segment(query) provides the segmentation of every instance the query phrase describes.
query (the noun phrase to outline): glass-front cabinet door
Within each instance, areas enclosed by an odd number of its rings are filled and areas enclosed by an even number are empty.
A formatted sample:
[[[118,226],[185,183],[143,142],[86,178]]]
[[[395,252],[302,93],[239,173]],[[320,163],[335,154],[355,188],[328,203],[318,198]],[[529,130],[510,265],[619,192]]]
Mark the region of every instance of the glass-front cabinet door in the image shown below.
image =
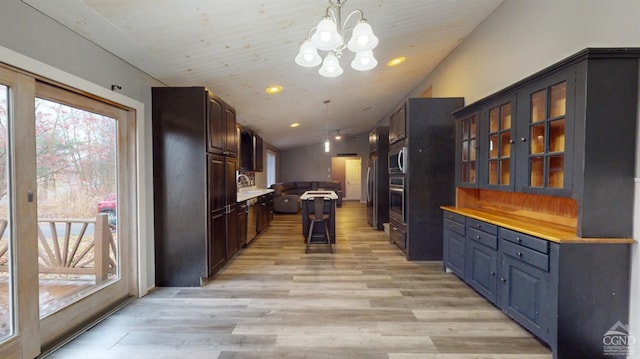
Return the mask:
[[[526,170],[526,177],[524,172],[518,171],[525,191],[562,195],[570,194],[572,180],[571,175],[571,153],[573,133],[573,88],[570,74],[565,73],[538,85],[530,87],[525,93],[527,97],[526,116],[526,121],[522,121],[518,134],[523,144],[521,148],[526,155],[526,162],[524,155],[519,158]]]
[[[458,123],[459,148],[457,150],[460,161],[457,171],[458,175],[458,185],[468,187],[476,187],[478,182],[477,166],[478,154],[478,123],[479,117],[477,113],[475,113],[461,119]]]
[[[513,189],[514,183],[514,174],[515,164],[512,158],[514,139],[513,129],[515,108],[515,97],[509,97],[490,105],[483,111],[484,121],[482,125],[483,140],[481,142],[482,149],[481,154],[485,161],[486,170],[481,171],[483,174],[482,186],[497,189]]]

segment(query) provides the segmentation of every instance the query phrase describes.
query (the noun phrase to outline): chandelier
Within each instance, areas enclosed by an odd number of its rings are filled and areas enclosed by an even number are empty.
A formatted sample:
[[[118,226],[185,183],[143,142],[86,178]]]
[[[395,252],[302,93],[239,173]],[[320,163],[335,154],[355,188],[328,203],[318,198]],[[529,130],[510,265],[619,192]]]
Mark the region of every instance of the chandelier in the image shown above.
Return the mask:
[[[374,57],[372,51],[378,44],[378,38],[374,35],[371,27],[365,19],[362,10],[353,10],[342,23],[341,8],[348,0],[330,0],[325,15],[317,26],[310,29],[307,38],[302,44],[294,62],[303,67],[314,67],[322,63],[318,73],[325,77],[338,77],[344,72],[339,63],[345,48],[355,53],[355,57],[351,64],[352,68],[359,71],[371,70],[377,66],[377,61]],[[347,24],[353,15],[359,15],[360,19],[353,28],[347,28]],[[351,38],[345,45],[345,31],[351,30]],[[318,50],[327,52],[323,61],[318,53]]]

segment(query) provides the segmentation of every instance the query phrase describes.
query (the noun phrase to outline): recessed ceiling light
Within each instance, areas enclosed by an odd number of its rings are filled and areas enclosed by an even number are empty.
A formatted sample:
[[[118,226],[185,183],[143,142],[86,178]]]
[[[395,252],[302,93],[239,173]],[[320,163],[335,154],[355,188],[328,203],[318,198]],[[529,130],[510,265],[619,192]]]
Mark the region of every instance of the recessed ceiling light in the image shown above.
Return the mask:
[[[290,127],[294,128],[300,126],[300,123],[296,123],[298,122],[290,124]]]
[[[265,91],[266,93],[271,94],[278,94],[282,92],[283,91],[283,87],[278,85],[274,86],[271,86],[266,88]]]
[[[406,57],[403,56],[392,59],[386,64],[391,67],[399,65],[406,61]]]

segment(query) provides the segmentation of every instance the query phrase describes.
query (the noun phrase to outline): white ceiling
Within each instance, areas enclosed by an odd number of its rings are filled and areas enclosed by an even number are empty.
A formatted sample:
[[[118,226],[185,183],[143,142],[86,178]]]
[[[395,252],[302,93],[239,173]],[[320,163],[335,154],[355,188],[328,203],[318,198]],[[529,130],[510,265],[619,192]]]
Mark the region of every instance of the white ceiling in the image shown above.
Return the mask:
[[[342,58],[343,75],[334,79],[321,77],[315,68],[304,68],[295,64],[294,59],[310,28],[317,24],[329,3],[322,0],[59,0],[22,0],[30,5],[169,86],[207,86],[236,109],[239,123],[258,131],[267,142],[282,150],[323,141],[327,133],[357,134],[367,132],[417,86],[438,63],[445,57],[500,4],[502,0],[349,0],[343,5],[343,20],[352,10],[361,9],[380,41],[373,53],[380,64],[370,72],[356,72],[348,66],[354,55],[348,52]],[[387,67],[385,63],[396,56],[407,56],[407,61],[399,67]],[[270,85],[281,85],[285,90],[279,95],[267,95],[263,90]],[[288,127],[292,122],[300,122],[301,126],[295,129]],[[330,99],[329,109],[323,102]]]

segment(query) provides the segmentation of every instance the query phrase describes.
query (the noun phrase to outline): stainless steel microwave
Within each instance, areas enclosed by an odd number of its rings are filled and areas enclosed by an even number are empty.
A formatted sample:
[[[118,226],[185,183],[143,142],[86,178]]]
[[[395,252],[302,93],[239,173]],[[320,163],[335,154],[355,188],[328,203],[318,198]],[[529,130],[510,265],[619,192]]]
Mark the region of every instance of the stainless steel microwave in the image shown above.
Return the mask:
[[[407,162],[408,164],[407,158],[408,154],[407,147],[398,147],[390,149],[389,156],[389,162],[388,160],[389,168],[389,174],[398,174],[403,173],[401,174],[407,173]]]

